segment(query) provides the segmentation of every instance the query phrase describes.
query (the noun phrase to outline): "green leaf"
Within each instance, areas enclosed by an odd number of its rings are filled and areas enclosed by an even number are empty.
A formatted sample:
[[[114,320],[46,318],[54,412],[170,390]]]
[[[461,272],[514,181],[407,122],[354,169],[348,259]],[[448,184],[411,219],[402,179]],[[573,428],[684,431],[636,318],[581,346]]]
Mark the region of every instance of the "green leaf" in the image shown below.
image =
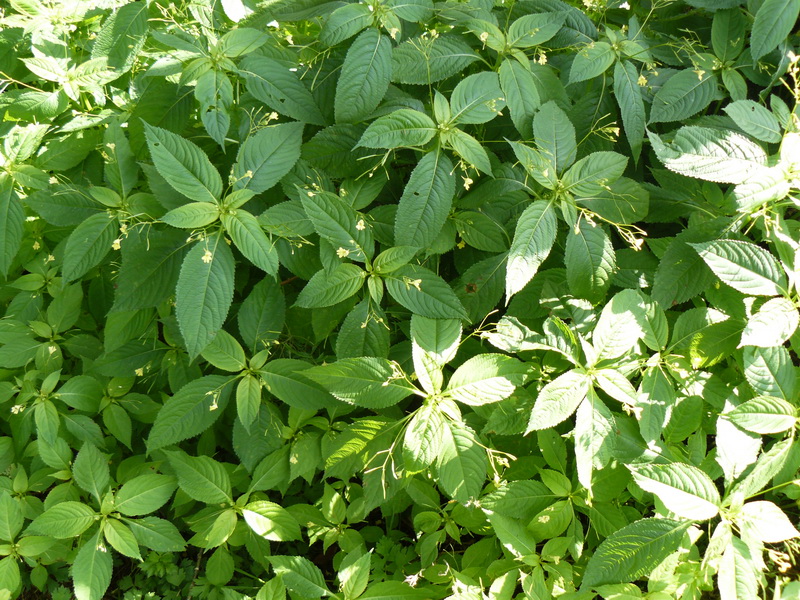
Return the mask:
[[[91,216],[74,229],[67,240],[64,256],[63,274],[66,281],[73,281],[81,277],[90,269],[98,265],[105,257],[111,249],[119,227],[117,219],[112,215],[102,213]]]
[[[624,156],[615,152],[603,151],[593,153],[579,160],[567,170],[563,177],[563,182],[569,192],[578,197],[590,197],[604,192],[608,187],[619,179],[626,168],[628,159]]]
[[[353,600],[362,594],[366,588],[369,581],[371,554],[360,548],[357,548],[347,553],[341,564],[336,578],[340,581],[342,591],[346,600]]]
[[[569,231],[567,238],[565,256],[567,282],[572,293],[577,297],[586,299],[596,304],[604,298],[611,284],[611,277],[616,265],[615,253],[608,236],[601,225],[590,222],[586,219],[581,219],[576,228]]]
[[[57,539],[64,539],[78,536],[88,529],[91,525],[95,523],[98,517],[92,508],[82,503],[74,501],[67,501],[59,503],[45,511],[34,519],[29,527],[32,532],[53,537]]]
[[[613,296],[603,309],[598,320],[593,333],[592,342],[600,358],[617,358],[634,348],[639,340],[645,336],[645,328],[648,322],[640,293],[634,290],[623,290]]]
[[[464,71],[467,66],[478,59],[478,56],[459,34],[444,33],[434,37],[424,37],[418,36],[405,41],[392,50],[392,82],[405,84],[428,85],[442,80]]]
[[[442,140],[446,142],[467,164],[488,175],[492,176],[492,169],[488,154],[481,144],[473,137],[457,128],[454,128],[442,135]]]
[[[72,469],[74,480],[80,487],[89,492],[99,501],[110,484],[110,473],[107,455],[102,454],[92,443],[84,443],[77,455],[73,464]]]
[[[205,349],[202,354],[203,358],[213,365],[222,370],[230,372],[238,372],[246,369],[246,358],[244,350],[235,338],[224,330],[220,330],[209,345]]]
[[[150,431],[147,441],[147,447],[150,452],[198,435],[211,426],[219,417],[227,404],[231,392],[230,377],[218,375],[209,375],[188,382],[161,407]]]
[[[261,227],[257,219],[250,213],[242,209],[237,209],[229,213],[223,214],[221,218],[223,226],[240,252],[256,266],[270,275],[277,275],[279,263],[276,249]]]
[[[780,346],[763,348],[748,346],[743,349],[744,374],[746,379],[756,393],[791,400],[795,389],[795,375],[790,356],[786,348]]]
[[[735,240],[718,240],[711,242],[690,244],[697,252],[720,280],[743,293],[753,295],[773,296],[785,293],[787,286],[786,277],[777,259],[764,249],[750,242]]]
[[[340,326],[336,341],[336,359],[351,358],[366,356],[387,357],[389,351],[390,343],[389,331],[386,325],[387,319],[385,314],[379,307],[371,306],[369,300],[365,299],[356,306],[347,316]]]
[[[386,288],[393,299],[414,313],[424,317],[439,319],[457,319],[468,318],[458,298],[453,291],[442,278],[425,268],[414,265],[406,265],[396,270],[385,278]]]
[[[183,261],[176,289],[176,314],[180,328],[190,359],[194,359],[206,347],[225,321],[232,301],[234,289],[234,272],[235,264],[232,252],[220,234],[202,241],[197,242],[187,254]]]
[[[614,62],[616,58],[616,53],[610,44],[606,42],[592,42],[583,47],[576,53],[570,69],[569,79],[569,83],[574,83],[588,80],[603,74]]]
[[[248,492],[261,491],[276,489],[280,489],[288,485],[290,472],[289,470],[290,446],[287,444],[264,457],[254,470]]]
[[[683,518],[699,521],[711,519],[719,513],[720,499],[719,493],[712,480],[700,469],[684,463],[673,463],[662,465],[653,464],[632,468],[632,474],[635,482],[645,490],[654,494],[670,511]]]
[[[759,7],[756,13],[750,38],[750,49],[753,60],[756,61],[777,47],[789,35],[797,21],[800,13],[800,0],[766,0]]]
[[[789,299],[782,297],[778,297],[767,301],[753,314],[749,318],[743,331],[740,346],[757,346],[764,347],[781,346],[793,335],[800,323],[800,316],[797,309]]]
[[[370,25],[373,19],[372,12],[367,4],[348,4],[338,8],[329,15],[319,33],[319,41],[326,46],[334,46],[352,37]]]
[[[245,521],[256,534],[268,540],[280,542],[300,539],[301,535],[298,523],[290,513],[279,505],[268,501],[258,501],[247,504],[241,513]]]
[[[782,130],[777,118],[765,107],[751,100],[739,100],[729,104],[724,110],[742,130],[761,141],[771,143],[779,143],[783,137]]]
[[[139,544],[157,552],[182,552],[185,548],[185,543],[176,526],[166,520],[155,517],[146,517],[134,520],[128,519],[123,519],[135,536]]]
[[[639,420],[639,430],[646,443],[659,440],[663,431],[670,419],[676,400],[676,393],[670,381],[660,366],[652,366],[647,368],[643,375],[639,390],[637,405],[641,407],[641,412]]]
[[[357,145],[373,148],[382,148],[391,149],[406,146],[422,146],[431,140],[438,132],[436,125],[426,114],[413,109],[401,108],[377,119],[369,125]]]
[[[724,600],[730,600],[742,598],[753,598],[758,596],[759,590],[760,570],[756,566],[750,547],[738,537],[733,536],[730,540],[730,544],[725,549],[719,564],[717,578],[719,595]]]
[[[414,169],[399,201],[394,230],[396,244],[421,248],[428,248],[438,236],[450,212],[455,191],[455,182],[451,174],[453,167],[449,159],[441,151],[435,150],[425,154]]]
[[[434,6],[432,0],[387,0],[386,5],[390,7],[392,12],[402,19],[411,22],[422,23],[430,19],[433,13]]]
[[[548,41],[558,33],[562,26],[566,17],[566,12],[554,12],[556,11],[525,15],[518,18],[509,26],[507,36],[509,45],[518,48],[528,48],[543,44]]]
[[[416,392],[416,388],[408,382],[405,375],[395,362],[374,357],[361,357],[340,360],[330,364],[314,367],[303,371],[303,375],[319,384],[341,401],[366,408],[379,409],[391,407],[409,395]]]
[[[580,483],[591,493],[593,489],[592,475],[595,470],[604,468],[611,459],[614,441],[615,425],[612,413],[594,391],[590,387],[586,400],[579,405],[576,412],[576,422],[574,433],[577,472]]]
[[[192,202],[171,210],[161,217],[162,221],[173,227],[191,229],[202,228],[207,226],[216,221],[220,215],[220,209],[218,205],[206,202]]]
[[[349,263],[341,263],[331,272],[322,269],[314,275],[298,296],[296,305],[305,308],[320,308],[332,306],[354,295],[363,286],[367,273],[356,265]]]
[[[430,393],[440,392],[443,381],[442,369],[448,362],[454,358],[459,347],[462,330],[460,321],[456,319],[432,319],[412,314],[411,324],[412,358],[416,375],[424,389]]]
[[[672,122],[687,119],[708,106],[717,94],[717,80],[712,71],[685,69],[670,77],[654,96],[650,114],[650,123]]]
[[[279,61],[263,56],[252,54],[245,57],[239,65],[239,71],[245,78],[247,90],[257,99],[264,103],[272,110],[304,123],[323,126],[328,123],[316,103],[312,94],[299,78],[296,73],[288,69]]]
[[[471,406],[478,406],[503,400],[511,395],[516,388],[524,384],[529,367],[515,358],[491,353],[477,355],[467,360],[453,373],[445,392],[458,401]]]
[[[638,83],[639,72],[631,61],[619,61],[615,64],[613,89],[615,97],[619,106],[625,133],[635,162],[637,162],[641,153],[642,141],[644,136],[646,115],[640,87]]]
[[[92,59],[104,58],[109,69],[113,70],[118,77],[130,70],[146,41],[148,29],[148,23],[147,4],[142,2],[134,2],[122,6],[105,20],[95,39],[91,54]]]
[[[304,124],[295,122],[276,125],[263,128],[247,138],[241,145],[232,171],[235,182],[234,189],[246,189],[258,194],[271,188],[288,173],[300,158]]]
[[[193,499],[210,504],[217,504],[232,502],[230,478],[226,469],[222,464],[207,456],[201,456],[193,457],[181,451],[164,451],[177,476],[180,489]]]
[[[712,24],[711,37],[712,47],[716,55],[721,61],[726,62],[737,58],[744,48],[747,24],[747,20],[738,8],[719,10],[715,12]]]
[[[253,52],[263,45],[269,40],[269,36],[262,32],[255,29],[244,27],[239,27],[224,34],[217,44],[219,50],[225,57],[232,58],[238,57]]]
[[[523,522],[517,519],[505,515],[492,512],[487,512],[487,517],[500,543],[515,557],[537,556],[537,540],[528,530]]]
[[[304,372],[311,367],[308,362],[295,359],[277,359],[269,361],[259,372],[266,385],[266,390],[290,406],[298,409],[315,411],[324,408],[334,408],[338,403],[321,387],[304,376]]]
[[[742,508],[739,520],[748,530],[754,532],[757,539],[765,543],[779,543],[793,538],[800,537],[800,534],[787,516],[784,511],[773,503],[768,501],[755,501],[746,503]]]
[[[533,125],[534,136],[538,148],[549,160],[559,173],[573,163],[577,155],[577,145],[575,137],[575,129],[565,112],[552,100],[542,105],[534,118]]]
[[[405,429],[402,448],[405,467],[409,473],[421,472],[433,464],[441,454],[444,442],[445,430],[448,426],[442,413],[435,404],[425,403],[412,417]]]
[[[1,177],[0,182],[0,275],[7,276],[12,263],[20,247],[24,230],[25,213],[18,197],[13,188],[13,182],[10,177]]]
[[[237,314],[239,332],[251,353],[262,350],[278,337],[283,327],[285,316],[285,301],[282,288],[274,279],[267,277],[255,285],[241,305]]]
[[[685,126],[679,130],[670,144],[665,144],[658,135],[648,131],[648,136],[658,157],[668,169],[687,176],[720,183],[743,183],[763,174],[767,166],[767,155],[761,147],[744,136],[730,130],[722,130],[693,126]]]
[[[381,35],[377,29],[369,29],[360,34],[349,48],[343,64],[336,90],[334,107],[337,123],[357,123],[369,116],[377,107],[386,93],[392,76],[392,48],[388,37]]]
[[[674,521],[670,519],[646,518],[634,522],[613,533],[602,542],[589,560],[583,577],[582,588],[590,588],[605,584],[610,584],[634,581],[648,574],[679,546],[680,540],[691,523]]]
[[[457,422],[448,420],[443,431],[441,450],[436,463],[436,468],[438,484],[448,496],[464,504],[470,500],[478,497],[485,482],[487,465],[486,450],[476,441],[474,432],[466,426]]]
[[[511,119],[519,133],[526,137],[530,134],[535,113],[541,103],[541,99],[537,89],[535,80],[531,72],[516,60],[506,58],[501,64],[498,72],[500,84],[509,110]]]
[[[768,396],[758,396],[739,405],[732,410],[723,414],[724,417],[742,429],[763,435],[783,432],[795,426],[797,422],[797,412],[794,406],[779,398]]]
[[[137,540],[129,528],[121,522],[115,519],[108,519],[105,524],[103,531],[106,541],[118,552],[128,557],[142,561]]]
[[[525,433],[536,430],[548,429],[554,427],[568,418],[573,414],[581,402],[585,399],[589,389],[591,380],[586,374],[572,370],[562,374],[542,388],[537,397],[536,402],[531,413]]]
[[[172,132],[144,123],[146,138],[154,164],[160,175],[178,192],[196,201],[215,202],[220,198],[222,191],[222,181],[218,172],[201,149],[187,140]]]
[[[4,491],[0,496],[0,539],[9,542],[15,539],[22,528],[24,521],[23,513],[17,500],[11,497],[9,492]]]
[[[498,75],[492,71],[488,71],[467,76],[458,83],[454,89],[450,98],[451,115],[450,124],[479,124],[488,122],[497,116],[505,106],[505,102]]]
[[[321,570],[308,559],[298,556],[280,556],[274,555],[267,558],[275,571],[276,575],[281,576],[287,588],[291,591],[308,598],[320,598],[331,594],[327,587]]]
[[[124,483],[117,492],[115,498],[115,509],[122,514],[128,516],[141,516],[156,511],[171,498],[177,486],[175,477],[152,473],[138,476]]]
[[[244,428],[249,431],[250,427],[257,418],[259,409],[261,405],[261,383],[257,378],[247,373],[240,381],[237,387],[236,393],[237,415]]]
[[[110,584],[113,565],[111,554],[100,542],[100,531],[83,544],[77,554],[71,567],[71,573],[74,585],[75,596],[77,600],[101,600]]]
[[[306,213],[320,236],[330,242],[333,247],[344,257],[361,262],[373,256],[374,250],[374,243],[371,228],[367,227],[361,216],[335,194],[323,191],[310,191],[301,193],[301,200]]]

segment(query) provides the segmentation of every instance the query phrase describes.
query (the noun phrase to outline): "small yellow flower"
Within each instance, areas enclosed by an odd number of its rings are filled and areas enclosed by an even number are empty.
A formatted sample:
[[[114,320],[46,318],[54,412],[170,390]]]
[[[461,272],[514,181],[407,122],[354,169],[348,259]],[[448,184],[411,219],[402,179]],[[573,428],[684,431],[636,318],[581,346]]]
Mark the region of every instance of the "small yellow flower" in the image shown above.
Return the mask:
[[[32,247],[35,250],[39,250],[40,248],[41,247],[39,242],[37,241],[35,241]]]
[[[637,84],[642,87],[647,86],[648,82],[647,78],[642,74],[641,73],[637,80]]]
[[[112,244],[112,249],[115,250],[120,250],[121,246],[121,240],[122,239],[118,238],[114,240]]]
[[[363,219],[360,219],[357,223],[356,225],[356,229],[360,231],[363,231],[366,227],[365,223]]]
[[[469,177],[465,177],[463,186],[465,190],[469,190],[471,185],[475,182]]]
[[[139,369],[135,369],[135,375],[142,377],[144,374],[144,369],[142,368],[137,368]]]
[[[398,28],[390,28],[389,33],[392,39],[395,40],[397,39],[397,35],[401,32]]]
[[[698,69],[694,71],[697,75],[698,76],[698,80],[702,81],[705,71],[700,69]]]
[[[206,249],[204,254],[202,257],[202,261],[207,264],[211,263],[213,259],[213,254],[207,249]]]
[[[544,52],[540,52],[537,62],[538,64],[543,65],[547,64],[547,57],[545,53]]]
[[[350,252],[349,250],[342,247],[339,247],[336,252],[338,257],[340,258],[344,258],[348,256]]]

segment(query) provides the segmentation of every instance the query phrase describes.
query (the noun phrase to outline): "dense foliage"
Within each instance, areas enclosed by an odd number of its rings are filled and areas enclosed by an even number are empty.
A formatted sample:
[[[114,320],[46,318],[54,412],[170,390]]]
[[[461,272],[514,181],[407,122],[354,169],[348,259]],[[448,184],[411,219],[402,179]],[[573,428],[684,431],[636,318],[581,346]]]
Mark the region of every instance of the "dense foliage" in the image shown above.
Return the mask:
[[[0,16],[0,312],[0,599],[36,592],[57,599],[285,599],[591,600],[796,598],[800,448],[794,441],[800,398],[797,370],[800,263],[800,67],[796,26],[800,0],[583,0],[372,0],[359,2],[312,0],[7,0]]]

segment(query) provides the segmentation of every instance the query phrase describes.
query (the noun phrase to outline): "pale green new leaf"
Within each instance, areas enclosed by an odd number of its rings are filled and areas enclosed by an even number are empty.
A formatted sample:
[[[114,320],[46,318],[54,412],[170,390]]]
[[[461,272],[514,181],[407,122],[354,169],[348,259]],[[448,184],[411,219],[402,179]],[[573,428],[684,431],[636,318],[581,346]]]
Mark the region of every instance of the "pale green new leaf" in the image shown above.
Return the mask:
[[[219,173],[202,150],[191,142],[174,133],[145,123],[145,134],[154,164],[160,175],[178,192],[196,201],[213,202],[220,198],[222,191],[222,181]]]
[[[793,538],[800,537],[800,534],[783,510],[770,501],[755,501],[747,503],[743,506],[738,520],[739,524],[754,534],[762,543],[779,543]]]
[[[389,360],[372,357],[361,357],[341,360],[326,365],[316,366],[302,372],[304,376],[319,384],[339,400],[365,408],[380,409],[395,405],[401,400],[411,394],[416,392],[416,388],[408,381],[397,363]]]
[[[208,456],[191,456],[182,451],[164,451],[177,476],[180,489],[193,499],[210,504],[216,504],[232,502],[230,478],[225,466]]]
[[[337,123],[357,123],[369,116],[377,107],[386,93],[392,74],[392,50],[389,38],[383,35],[376,29],[368,29],[359,35],[348,50],[337,85],[334,106]]]
[[[433,403],[427,403],[420,408],[411,419],[405,429],[403,441],[403,447],[404,466],[409,473],[420,472],[432,465],[440,455],[445,441],[445,430],[448,426],[442,413]]]
[[[638,485],[658,497],[670,511],[683,518],[699,521],[711,519],[718,514],[721,500],[717,488],[707,474],[696,467],[683,463],[674,463],[670,464],[652,464],[631,468],[632,475]]]
[[[369,125],[357,145],[373,148],[380,148],[391,149],[406,146],[421,146],[427,143],[437,134],[438,130],[433,120],[424,113],[416,110],[401,108],[377,119]]]
[[[444,135],[442,135],[442,140],[451,147],[456,154],[462,158],[465,163],[488,175],[492,176],[492,169],[488,154],[482,145],[475,138],[468,134],[457,128],[453,128]]]
[[[157,552],[182,552],[186,545],[176,526],[169,521],[155,517],[146,517],[137,519],[123,519],[135,536],[139,544]]]
[[[792,361],[787,348],[780,346],[768,347],[764,348],[753,346],[746,346],[743,351],[744,374],[747,381],[756,393],[791,400],[794,394],[796,378]]]
[[[189,229],[197,229],[205,227],[216,221],[220,215],[220,209],[218,205],[214,203],[204,202],[192,202],[170,210],[161,217],[161,221],[173,227]]]
[[[113,562],[111,553],[101,544],[99,532],[84,542],[77,554],[71,567],[71,572],[76,600],[101,600],[109,586],[111,581]]]
[[[607,188],[621,177],[627,165],[628,158],[616,152],[602,151],[593,153],[579,160],[567,170],[563,177],[563,183],[571,194],[580,197],[590,197],[604,192]]]
[[[448,362],[454,358],[460,344],[462,328],[459,319],[433,319],[414,314],[411,319],[412,358],[416,375],[423,388],[430,393],[440,392],[443,381],[442,369]]]
[[[582,583],[582,589],[602,585],[634,581],[648,574],[679,546],[679,542],[691,523],[657,518],[646,518],[634,522],[618,530],[606,538],[597,548],[587,564]]]
[[[721,415],[742,429],[760,434],[773,434],[785,431],[795,426],[797,422],[797,411],[793,405],[782,399],[769,396],[758,396],[739,405],[732,410]]]
[[[262,500],[247,504],[242,511],[242,515],[245,521],[256,534],[268,540],[280,542],[300,539],[301,535],[298,523],[288,511],[279,505],[272,502]]]
[[[106,540],[114,550],[125,556],[142,561],[139,549],[139,545],[134,535],[128,526],[116,519],[108,519],[104,526],[103,532]]]
[[[6,542],[14,540],[19,532],[22,528],[24,521],[24,517],[18,501],[11,497],[10,492],[4,491],[0,496],[0,539]]]
[[[690,244],[697,252],[720,280],[744,294],[770,296],[782,294],[787,288],[786,276],[776,258],[764,249],[750,242],[724,239],[711,242]]]
[[[604,468],[612,457],[615,426],[612,413],[594,391],[590,388],[586,399],[578,407],[576,413],[576,423],[574,432],[576,464],[578,479],[583,486],[591,493],[593,488],[592,475],[595,470]]]
[[[453,165],[443,152],[436,150],[424,155],[412,172],[398,204],[394,229],[395,244],[423,248],[429,247],[438,236],[450,212],[455,191],[455,182],[452,173]]]
[[[543,387],[539,393],[529,419],[525,434],[535,430],[548,429],[554,427],[571,416],[586,397],[592,380],[584,373],[572,370],[564,373]]]
[[[601,301],[605,296],[611,284],[611,278],[616,266],[615,252],[610,239],[601,225],[590,222],[586,219],[581,219],[575,229],[570,230],[567,236],[565,258],[567,282],[571,291],[576,297],[585,299],[595,304]]]
[[[507,36],[509,45],[518,48],[527,48],[543,44],[548,41],[558,33],[562,26],[566,17],[566,13],[556,11],[524,15],[515,20],[509,27]]]
[[[478,406],[503,400],[511,395],[516,388],[524,384],[529,369],[527,365],[512,357],[494,353],[475,355],[463,363],[452,375],[445,392],[458,401],[471,406]]]
[[[745,598],[758,598],[760,574],[750,550],[747,544],[737,537],[733,536],[730,544],[725,550],[719,563],[717,578],[718,590],[721,600],[739,600]]]
[[[557,226],[557,218],[552,203],[545,201],[536,201],[527,207],[517,222],[513,241],[509,252],[506,270],[506,297],[508,302],[512,296],[524,288],[533,277],[549,254],[555,241]]]
[[[232,252],[220,234],[201,241],[196,242],[183,261],[176,289],[176,307],[175,312],[190,359],[194,359],[208,344],[224,323],[233,298],[235,261]]]
[[[294,122],[265,127],[249,137],[241,144],[232,173],[235,181],[234,189],[246,189],[258,194],[271,188],[283,178],[292,168],[300,157],[303,129],[303,123]]]
[[[595,327],[592,339],[593,346],[597,350],[598,358],[615,358],[621,356],[636,346],[637,342],[645,336],[645,326],[648,322],[646,313],[642,304],[642,297],[638,291],[629,289],[616,293],[603,309]]]
[[[212,425],[221,415],[229,399],[231,391],[230,377],[219,375],[209,375],[188,382],[175,395],[168,399],[160,409],[147,439],[148,450],[152,451],[171,445],[200,434]]]

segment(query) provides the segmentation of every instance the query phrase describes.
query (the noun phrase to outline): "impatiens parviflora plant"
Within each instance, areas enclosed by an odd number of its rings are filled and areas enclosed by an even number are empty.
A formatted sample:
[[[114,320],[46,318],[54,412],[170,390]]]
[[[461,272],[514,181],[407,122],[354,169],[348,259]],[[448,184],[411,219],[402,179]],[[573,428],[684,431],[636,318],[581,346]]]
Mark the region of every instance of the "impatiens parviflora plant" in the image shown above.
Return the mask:
[[[286,599],[610,600],[797,599],[800,447],[797,443],[800,280],[800,40],[795,30],[800,0],[567,1],[559,0],[212,0],[76,2],[9,0],[0,18],[0,598],[281,600]]]

